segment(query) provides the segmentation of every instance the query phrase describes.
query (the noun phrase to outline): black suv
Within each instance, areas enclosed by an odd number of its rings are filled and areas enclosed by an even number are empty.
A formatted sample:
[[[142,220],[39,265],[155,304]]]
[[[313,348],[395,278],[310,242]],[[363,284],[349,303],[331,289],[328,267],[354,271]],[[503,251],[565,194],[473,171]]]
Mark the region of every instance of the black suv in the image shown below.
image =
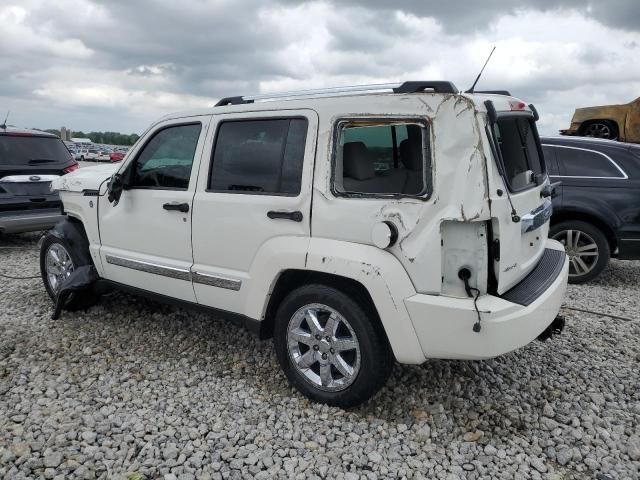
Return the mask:
[[[549,236],[563,243],[570,258],[569,282],[582,283],[591,280],[601,273],[613,256],[622,259],[640,259],[640,146],[599,139],[556,137],[542,137],[542,143],[548,172],[552,182],[562,181],[552,202],[554,208]]]
[[[78,164],[60,138],[42,131],[24,130],[1,126],[0,131],[0,233],[17,233],[48,229],[62,219],[61,204],[58,194],[51,191],[50,187],[51,181],[78,168]]]

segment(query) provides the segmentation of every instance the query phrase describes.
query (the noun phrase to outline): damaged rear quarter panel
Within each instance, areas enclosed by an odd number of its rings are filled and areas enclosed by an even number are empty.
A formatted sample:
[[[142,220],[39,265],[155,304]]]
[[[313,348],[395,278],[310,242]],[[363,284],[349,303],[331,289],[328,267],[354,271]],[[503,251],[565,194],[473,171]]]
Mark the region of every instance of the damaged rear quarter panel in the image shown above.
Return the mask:
[[[373,104],[367,104],[369,117],[391,116],[422,117],[428,122],[432,157],[432,169],[433,189],[428,198],[354,198],[336,197],[331,192],[332,171],[329,162],[316,162],[316,177],[314,196],[312,235],[338,239],[348,242],[371,245],[371,230],[378,222],[391,221],[398,229],[398,241],[388,249],[401,263],[409,275],[417,291],[421,293],[439,293],[441,289],[441,224],[443,220],[466,222],[478,222],[490,219],[486,185],[485,156],[483,152],[481,133],[476,120],[476,108],[472,100],[461,95],[408,95],[401,99],[382,96]],[[320,131],[318,158],[331,158],[334,138],[332,131]],[[320,122],[321,125],[334,125],[338,118]]]

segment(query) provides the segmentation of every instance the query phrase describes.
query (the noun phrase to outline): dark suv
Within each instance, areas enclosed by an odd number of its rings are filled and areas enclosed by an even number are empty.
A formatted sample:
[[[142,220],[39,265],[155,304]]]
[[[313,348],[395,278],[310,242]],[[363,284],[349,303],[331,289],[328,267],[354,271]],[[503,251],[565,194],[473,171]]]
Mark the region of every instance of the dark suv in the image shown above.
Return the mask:
[[[552,181],[562,181],[553,202],[554,208],[549,236],[563,242],[570,259],[569,282],[574,283],[587,282],[601,273],[613,256],[622,259],[640,259],[640,146],[626,144],[608,140],[580,138],[548,137],[541,138],[548,172]]]
[[[0,131],[0,233],[17,233],[48,229],[62,219],[61,204],[58,194],[51,191],[50,187],[51,181],[78,168],[78,164],[60,138],[42,131],[24,130],[1,126]]]

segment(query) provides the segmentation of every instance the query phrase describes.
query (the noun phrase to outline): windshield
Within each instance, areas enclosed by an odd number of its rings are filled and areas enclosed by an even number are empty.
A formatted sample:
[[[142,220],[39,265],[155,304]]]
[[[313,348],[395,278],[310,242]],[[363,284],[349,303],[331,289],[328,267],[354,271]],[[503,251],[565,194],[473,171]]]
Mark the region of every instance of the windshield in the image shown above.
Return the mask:
[[[512,191],[519,191],[536,185],[536,177],[544,172],[544,161],[540,155],[539,142],[533,118],[518,116],[500,117],[494,127],[495,136],[501,152],[507,181]]]
[[[70,160],[70,153],[64,144],[60,139],[52,137],[44,137],[21,135],[22,136],[6,135],[0,135],[0,165],[36,165],[45,163],[64,162]]]

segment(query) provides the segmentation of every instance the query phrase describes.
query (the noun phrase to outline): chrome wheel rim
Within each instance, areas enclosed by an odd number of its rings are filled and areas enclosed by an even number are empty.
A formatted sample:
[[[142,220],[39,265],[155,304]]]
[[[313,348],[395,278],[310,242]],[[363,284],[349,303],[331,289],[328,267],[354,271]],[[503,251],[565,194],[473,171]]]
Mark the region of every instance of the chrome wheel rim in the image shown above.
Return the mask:
[[[316,388],[325,391],[339,391],[345,389],[354,382],[359,372],[361,356],[358,340],[352,327],[342,314],[325,304],[308,304],[296,311],[290,319],[287,330],[287,343],[289,355],[293,366],[302,377]]]
[[[610,139],[612,138],[612,134],[611,129],[608,125],[601,123],[595,123],[588,126],[585,132],[586,136],[597,138]]]
[[[593,270],[598,261],[599,255],[599,250],[595,240],[586,233],[578,230],[564,230],[554,235],[553,238],[563,244],[570,261],[569,270],[569,277],[576,277],[584,275]]]
[[[75,268],[72,260],[68,252],[65,247],[58,243],[54,243],[47,250],[45,258],[45,267],[47,278],[51,291],[55,294],[57,294],[63,281],[71,275]]]

